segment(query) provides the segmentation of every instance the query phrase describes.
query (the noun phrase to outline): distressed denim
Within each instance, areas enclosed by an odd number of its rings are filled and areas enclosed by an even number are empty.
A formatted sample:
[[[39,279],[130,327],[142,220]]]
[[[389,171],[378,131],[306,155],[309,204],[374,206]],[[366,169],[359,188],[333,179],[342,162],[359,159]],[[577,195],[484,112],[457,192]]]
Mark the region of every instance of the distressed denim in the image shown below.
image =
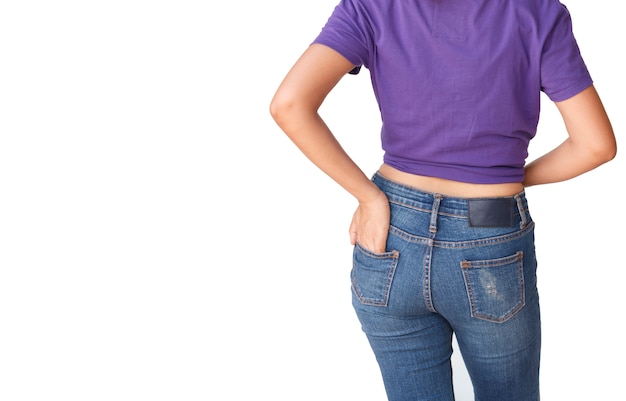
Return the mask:
[[[527,201],[523,192],[514,196],[513,226],[507,227],[472,227],[468,220],[468,200],[424,192],[388,180],[377,173],[372,180],[388,197],[392,213],[386,253],[373,253],[356,243],[351,274],[353,304],[360,322],[378,362],[389,401],[454,401],[451,360],[453,333],[456,338],[474,388],[475,401],[539,401],[540,320],[539,303],[536,282],[536,261],[534,243],[534,224],[529,213]]]

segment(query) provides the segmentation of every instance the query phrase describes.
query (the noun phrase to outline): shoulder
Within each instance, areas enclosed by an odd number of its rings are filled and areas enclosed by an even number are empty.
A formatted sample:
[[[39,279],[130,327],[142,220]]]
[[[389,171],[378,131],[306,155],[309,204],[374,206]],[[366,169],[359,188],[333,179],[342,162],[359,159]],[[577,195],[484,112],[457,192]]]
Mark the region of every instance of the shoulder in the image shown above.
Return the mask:
[[[567,12],[567,7],[560,0],[503,0],[510,2],[516,9],[530,13],[541,20],[548,20],[554,18],[554,17]]]
[[[554,29],[567,28],[571,23],[571,18],[567,7],[560,0],[503,0],[509,1],[516,10],[516,14],[520,24],[525,28],[529,28],[536,33],[538,40],[544,40],[553,33]]]
[[[384,1],[376,0],[340,0],[338,7],[348,10],[356,14],[373,15],[382,15],[386,14],[391,10],[398,7],[398,5],[405,2],[398,0],[388,0]]]

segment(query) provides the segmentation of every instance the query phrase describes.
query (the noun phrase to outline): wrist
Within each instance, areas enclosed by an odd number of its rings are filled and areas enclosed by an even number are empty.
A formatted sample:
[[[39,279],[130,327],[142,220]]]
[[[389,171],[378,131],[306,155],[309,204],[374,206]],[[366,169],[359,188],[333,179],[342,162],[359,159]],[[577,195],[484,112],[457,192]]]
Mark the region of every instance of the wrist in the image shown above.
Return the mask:
[[[386,196],[376,185],[372,183],[368,189],[368,190],[363,192],[363,194],[357,197],[357,201],[358,201],[360,205],[366,205],[375,204],[381,202],[387,203],[388,201]]]

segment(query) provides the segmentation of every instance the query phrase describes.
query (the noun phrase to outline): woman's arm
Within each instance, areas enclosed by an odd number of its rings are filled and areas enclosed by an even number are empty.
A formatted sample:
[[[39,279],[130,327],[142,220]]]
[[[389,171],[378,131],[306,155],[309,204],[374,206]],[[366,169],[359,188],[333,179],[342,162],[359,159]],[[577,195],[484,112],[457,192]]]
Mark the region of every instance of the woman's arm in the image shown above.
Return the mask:
[[[345,152],[328,127],[318,114],[318,110],[325,98],[343,76],[347,74],[354,66],[345,58],[337,52],[326,46],[313,44],[304,53],[288,73],[279,87],[271,102],[270,111],[275,121],[294,143],[313,163],[356,198],[359,204],[350,228],[350,237],[353,244],[357,241],[363,246],[374,252],[384,252],[385,248],[389,223],[389,206],[385,195],[370,180]]]
[[[611,124],[595,88],[591,86],[585,90],[569,99],[556,103],[557,107],[563,118],[569,136],[561,145],[527,165],[525,171],[524,185],[529,186],[564,181],[585,173],[615,158],[617,148],[615,138]]]

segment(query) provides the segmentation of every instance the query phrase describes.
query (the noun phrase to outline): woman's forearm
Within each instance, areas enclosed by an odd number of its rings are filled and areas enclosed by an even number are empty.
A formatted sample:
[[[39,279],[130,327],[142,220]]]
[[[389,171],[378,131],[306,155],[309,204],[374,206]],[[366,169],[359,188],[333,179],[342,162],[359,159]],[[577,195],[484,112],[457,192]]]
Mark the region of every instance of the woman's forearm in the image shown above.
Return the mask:
[[[528,186],[544,184],[565,181],[590,171],[603,164],[611,160],[615,154],[608,146],[605,151],[595,151],[584,146],[584,144],[577,144],[570,139],[566,139],[563,143],[553,150],[530,163],[526,166],[525,171],[524,186]]]
[[[527,165],[525,172],[524,186],[529,186],[563,181],[573,178],[589,171],[611,160],[615,157],[617,149],[614,133],[610,122],[594,86],[590,87],[569,99],[556,104],[563,118],[568,134],[567,140],[553,150]]]
[[[272,115],[280,127],[307,158],[331,178],[351,194],[361,203],[372,200],[380,195],[380,191],[354,162],[344,150],[321,117],[315,112],[309,109],[299,110],[295,107],[287,106],[281,109],[280,107],[273,110]]]

